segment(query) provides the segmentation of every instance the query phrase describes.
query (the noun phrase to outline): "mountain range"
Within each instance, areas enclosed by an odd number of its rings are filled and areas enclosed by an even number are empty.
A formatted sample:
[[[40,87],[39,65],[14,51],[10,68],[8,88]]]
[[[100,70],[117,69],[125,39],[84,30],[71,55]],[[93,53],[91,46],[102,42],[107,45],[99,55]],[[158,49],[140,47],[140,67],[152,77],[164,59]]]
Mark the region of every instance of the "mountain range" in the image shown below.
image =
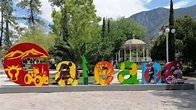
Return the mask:
[[[147,40],[149,41],[155,39],[158,35],[159,29],[164,25],[168,25],[169,23],[169,9],[163,8],[158,8],[148,11],[144,11],[133,15],[128,18],[128,19],[132,19],[143,26],[146,30],[147,34]],[[193,6],[185,8],[181,8],[177,9],[174,10],[174,17],[175,19],[180,17],[187,16],[191,16],[196,22],[196,5],[193,5]]]

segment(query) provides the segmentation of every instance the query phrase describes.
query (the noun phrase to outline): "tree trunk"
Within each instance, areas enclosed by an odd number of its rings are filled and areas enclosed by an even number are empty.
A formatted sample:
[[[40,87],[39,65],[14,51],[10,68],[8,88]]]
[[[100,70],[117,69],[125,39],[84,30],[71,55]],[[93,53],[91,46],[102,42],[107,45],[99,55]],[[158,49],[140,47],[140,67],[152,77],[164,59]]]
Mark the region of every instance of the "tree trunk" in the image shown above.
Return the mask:
[[[0,48],[2,45],[2,41],[4,29],[3,28],[4,23],[3,22],[4,18],[3,20],[4,16],[3,15],[3,10],[1,10],[1,29],[0,42]]]
[[[30,23],[30,26],[33,26],[35,25],[34,12],[33,14],[32,4],[32,0],[30,0],[30,10],[31,8],[30,13],[30,19],[29,17],[30,21],[29,19]],[[32,25],[31,24],[32,22]]]
[[[6,50],[10,48],[11,44],[10,45],[11,41],[10,43],[10,37],[9,24],[9,20],[6,20],[6,31],[5,36],[6,34],[5,38],[6,46]]]

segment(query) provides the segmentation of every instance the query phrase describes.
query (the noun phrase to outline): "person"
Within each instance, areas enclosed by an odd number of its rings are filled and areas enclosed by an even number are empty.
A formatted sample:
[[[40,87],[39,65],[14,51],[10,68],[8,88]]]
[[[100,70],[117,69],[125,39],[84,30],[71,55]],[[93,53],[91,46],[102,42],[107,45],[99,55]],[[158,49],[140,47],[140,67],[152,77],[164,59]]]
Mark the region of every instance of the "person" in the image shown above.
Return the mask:
[[[154,67],[151,67],[149,71],[149,84],[151,81],[151,79],[154,79]]]
[[[115,70],[117,67],[117,62],[116,59],[113,63],[113,66]]]
[[[56,79],[56,82],[59,82],[60,80],[64,80],[66,86],[68,83],[68,79],[71,78],[74,80],[71,76],[70,69],[72,65],[72,63],[70,62],[67,64],[61,64],[59,71],[60,73],[59,77]],[[77,76],[77,75],[76,74],[76,76]]]
[[[176,69],[173,73],[173,75],[174,75],[176,79],[182,79],[182,71],[178,65]]]

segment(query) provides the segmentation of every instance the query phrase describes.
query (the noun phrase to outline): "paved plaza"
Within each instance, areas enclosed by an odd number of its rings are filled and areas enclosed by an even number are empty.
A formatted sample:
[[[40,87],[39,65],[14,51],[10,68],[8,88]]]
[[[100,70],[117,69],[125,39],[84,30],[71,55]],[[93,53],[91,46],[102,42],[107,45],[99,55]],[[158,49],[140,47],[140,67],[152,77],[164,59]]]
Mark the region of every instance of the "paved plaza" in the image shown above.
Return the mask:
[[[5,94],[0,94],[0,104],[1,110],[195,110],[196,108],[196,91],[194,90],[187,90],[183,91],[117,91],[111,92],[113,91],[107,92],[75,92],[53,93],[25,93]]]
[[[12,93],[0,94],[0,110],[56,110],[111,110],[196,110],[196,90],[177,90],[171,91],[167,90],[161,91],[163,90],[149,90],[147,91],[97,91],[91,92],[93,91],[83,92],[60,92],[38,93]],[[15,84],[5,80],[7,76],[0,74],[0,83],[3,85],[12,85]],[[192,78],[186,81],[190,83],[196,84],[195,78]]]

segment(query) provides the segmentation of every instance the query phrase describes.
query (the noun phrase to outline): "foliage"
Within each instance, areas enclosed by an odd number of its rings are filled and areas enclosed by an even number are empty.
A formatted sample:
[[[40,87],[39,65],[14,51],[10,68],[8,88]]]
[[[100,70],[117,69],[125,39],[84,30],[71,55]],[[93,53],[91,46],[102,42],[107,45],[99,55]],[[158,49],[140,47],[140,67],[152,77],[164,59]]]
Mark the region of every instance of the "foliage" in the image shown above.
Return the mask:
[[[196,20],[195,22],[190,16],[183,16],[185,17],[181,17],[175,20],[175,28],[177,32],[176,35],[176,39],[179,39],[184,41],[187,36],[191,36],[193,37],[195,33],[194,34],[195,30],[195,24]]]
[[[165,51],[166,43],[166,36],[164,35],[162,35],[158,37],[157,38],[153,43],[153,45],[150,50],[150,55],[153,61],[164,61],[166,58],[166,49]]]
[[[10,21],[6,20],[6,27],[5,31],[6,29],[5,36],[5,45],[4,49],[7,51],[11,46],[12,42],[11,44],[10,37],[11,35],[9,27],[9,22]]]
[[[54,43],[55,35],[51,33],[48,34],[44,33],[43,29],[37,28],[33,29],[30,29],[27,31],[25,33],[21,38],[20,40],[15,43],[29,42],[34,43],[42,47],[46,50],[48,51],[49,49],[50,48],[54,46]]]
[[[80,3],[76,0],[66,0],[65,5],[59,4],[58,0],[51,0],[52,5],[56,5],[56,6],[60,7],[60,11],[53,10],[52,16],[53,18],[53,25],[51,25],[52,32],[59,36],[55,40],[55,46],[52,48],[50,48],[50,53],[55,56],[58,61],[67,60],[73,61],[77,66],[81,66],[81,56],[86,55],[88,59],[89,69],[92,70],[94,66],[98,61],[105,60],[109,61],[114,57],[116,52],[120,49],[124,42],[130,38],[133,38],[133,34],[136,36],[134,37],[144,40],[146,36],[146,34],[143,27],[136,23],[132,20],[124,18],[120,18],[117,20],[103,18],[103,25],[99,27],[99,23],[101,19],[100,17],[96,16],[96,12],[95,7],[92,0],[80,0]]]
[[[182,60],[182,56],[183,46],[183,41],[179,39],[176,39],[175,42],[175,56],[177,61],[178,61]]]
[[[196,67],[195,65],[196,59],[195,57],[196,53],[195,51],[192,51],[196,49],[195,42],[196,44],[196,20],[195,22],[192,18],[188,16],[186,16],[176,19],[175,26],[177,32],[176,34],[176,38],[182,41],[183,44],[182,47],[181,51],[178,51],[182,53],[181,55],[184,59],[184,61],[191,62],[194,67]]]
[[[183,65],[183,75],[187,75],[191,72],[194,72],[195,70],[195,68],[191,66],[187,65]]]
[[[196,52],[194,51],[192,51],[196,49],[195,43],[196,45],[196,37],[195,39],[196,33],[196,23],[191,17],[185,16],[186,17],[182,17],[175,20],[175,26],[174,26],[176,30],[175,37],[176,39],[174,43],[175,43],[175,55],[176,60],[182,60],[185,62],[183,63],[191,62],[193,66],[195,66],[196,58],[195,59]],[[164,60],[165,58],[165,38],[163,39],[159,38],[162,36],[158,36],[160,37],[156,39],[151,49],[151,58],[155,60]]]
[[[105,33],[106,29],[106,22],[105,24],[106,20],[104,16],[102,26],[102,35],[101,33],[102,37],[104,37],[106,32]]]
[[[145,40],[146,38],[146,32],[144,28],[140,25],[131,19],[127,19],[123,17],[121,17],[116,20],[112,20],[111,18],[110,22],[111,28],[110,30],[109,41],[112,42],[112,47],[114,48],[112,52],[114,54],[111,56],[115,56],[115,55],[122,47],[126,40],[133,38],[142,39],[140,40]]]
[[[64,6],[66,0],[47,0],[52,3],[50,4],[53,6],[61,7]]]
[[[71,60],[75,62],[77,64],[81,64],[81,56],[84,54],[89,54],[93,52],[98,47],[97,42],[100,42],[100,37],[99,32],[100,34],[100,29],[98,23],[100,20],[100,18],[96,16],[95,12],[95,7],[92,2],[92,0],[81,0],[79,3],[75,0],[67,0],[64,6],[63,4],[60,10],[61,11],[57,11],[53,10],[53,15],[52,13],[54,23],[51,27],[53,31],[58,37],[55,42],[55,45],[53,49],[51,49],[51,53],[55,56],[57,56],[59,60]]]

